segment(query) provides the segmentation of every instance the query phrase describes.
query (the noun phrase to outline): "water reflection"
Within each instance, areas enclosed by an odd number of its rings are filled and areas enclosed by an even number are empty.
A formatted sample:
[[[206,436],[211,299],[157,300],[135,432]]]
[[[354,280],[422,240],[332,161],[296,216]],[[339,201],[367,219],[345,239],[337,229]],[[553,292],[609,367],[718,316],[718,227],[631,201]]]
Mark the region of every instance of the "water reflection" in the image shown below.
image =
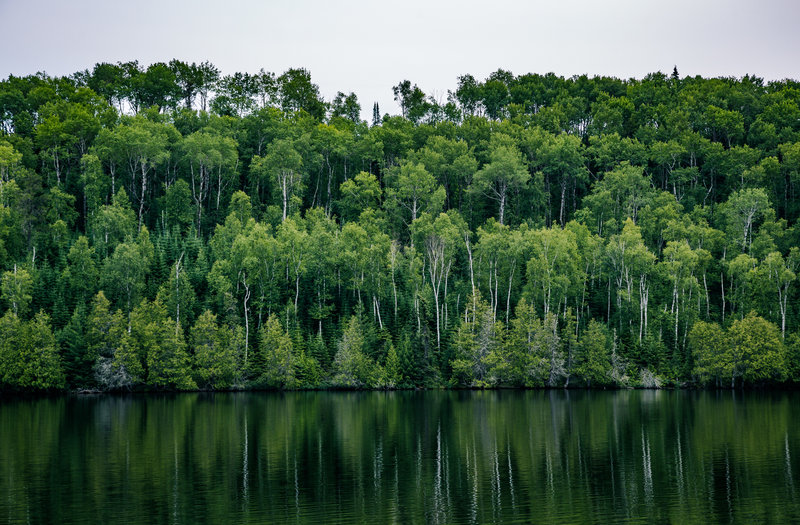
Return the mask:
[[[502,391],[496,392],[221,394],[35,399],[8,399],[0,403],[0,519],[12,522],[320,522],[353,522],[438,523],[622,521],[695,522],[765,521],[798,522],[800,509],[796,490],[799,400],[795,393]]]

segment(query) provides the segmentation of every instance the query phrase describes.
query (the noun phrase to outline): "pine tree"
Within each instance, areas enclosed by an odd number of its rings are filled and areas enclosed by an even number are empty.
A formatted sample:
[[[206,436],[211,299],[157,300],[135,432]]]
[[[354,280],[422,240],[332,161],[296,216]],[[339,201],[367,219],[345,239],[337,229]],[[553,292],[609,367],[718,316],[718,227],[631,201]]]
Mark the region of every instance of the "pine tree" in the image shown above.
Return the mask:
[[[92,388],[95,383],[93,373],[94,360],[89,351],[85,335],[87,318],[86,307],[83,303],[78,303],[68,323],[58,334],[58,339],[69,388]]]
[[[381,121],[379,106],[378,102],[374,102],[373,108],[372,127],[380,125]]]

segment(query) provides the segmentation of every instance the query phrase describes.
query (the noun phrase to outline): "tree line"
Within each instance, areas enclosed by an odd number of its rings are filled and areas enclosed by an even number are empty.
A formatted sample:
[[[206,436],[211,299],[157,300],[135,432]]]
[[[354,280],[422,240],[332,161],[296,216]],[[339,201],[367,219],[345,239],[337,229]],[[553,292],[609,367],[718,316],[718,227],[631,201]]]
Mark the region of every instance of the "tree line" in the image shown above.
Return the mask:
[[[224,76],[208,61],[198,65],[175,61],[142,67],[136,62],[98,65],[67,77],[11,76],[0,82],[0,247],[1,295],[0,387],[12,390],[58,389],[391,388],[406,387],[750,385],[792,382],[800,378],[797,273],[800,262],[797,185],[800,180],[800,84],[792,80],[765,82],[758,77],[708,78],[653,73],[642,79],[495,73],[481,82],[465,74],[442,102],[405,79],[392,88],[401,114],[382,114],[375,103],[372,122],[363,121],[357,95],[343,92],[326,102],[305,69]]]

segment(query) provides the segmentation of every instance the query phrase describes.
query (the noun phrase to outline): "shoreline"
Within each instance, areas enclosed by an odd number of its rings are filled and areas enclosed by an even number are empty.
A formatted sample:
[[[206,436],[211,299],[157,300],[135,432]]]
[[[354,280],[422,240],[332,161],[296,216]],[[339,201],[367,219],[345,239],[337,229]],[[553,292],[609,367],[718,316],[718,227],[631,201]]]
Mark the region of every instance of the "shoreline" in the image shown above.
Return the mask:
[[[502,391],[558,391],[589,392],[612,391],[653,391],[698,392],[702,391],[715,392],[780,392],[800,390],[800,385],[786,384],[771,385],[715,388],[691,385],[650,387],[638,386],[574,387],[511,387],[507,386],[479,388],[461,387],[419,388],[415,387],[399,388],[360,388],[330,387],[283,389],[274,388],[206,389],[179,390],[175,389],[153,390],[140,389],[126,390],[95,390],[91,389],[48,391],[10,391],[0,392],[0,399],[15,397],[75,397],[140,395],[181,394],[251,393],[284,393],[317,392],[365,393],[372,392],[436,392],[451,391],[455,392]]]

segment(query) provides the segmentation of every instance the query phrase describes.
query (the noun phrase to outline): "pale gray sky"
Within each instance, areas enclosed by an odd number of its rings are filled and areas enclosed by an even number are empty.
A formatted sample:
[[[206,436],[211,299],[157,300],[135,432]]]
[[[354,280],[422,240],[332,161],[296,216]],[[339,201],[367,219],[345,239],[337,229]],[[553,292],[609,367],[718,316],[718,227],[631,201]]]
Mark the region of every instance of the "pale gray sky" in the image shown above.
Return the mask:
[[[448,89],[455,89],[457,76],[469,72],[480,80],[500,67],[516,74],[553,72],[566,76],[585,73],[639,78],[652,71],[670,72],[676,63],[681,75],[740,76],[750,73],[767,79],[800,78],[800,0],[555,0],[551,1],[403,0],[389,3],[376,0],[303,0],[285,1],[135,0],[127,3],[114,0],[0,0],[0,24],[4,37],[0,50],[0,77],[45,71],[52,75],[61,75],[92,67],[98,61],[116,62],[137,59],[144,64],[176,58],[189,62],[209,60],[224,72],[268,70],[279,74],[290,67],[307,67],[327,101],[338,91],[356,92],[366,117],[375,101],[379,101],[382,112],[399,113],[390,88],[404,78],[418,84],[426,93],[445,96]]]

